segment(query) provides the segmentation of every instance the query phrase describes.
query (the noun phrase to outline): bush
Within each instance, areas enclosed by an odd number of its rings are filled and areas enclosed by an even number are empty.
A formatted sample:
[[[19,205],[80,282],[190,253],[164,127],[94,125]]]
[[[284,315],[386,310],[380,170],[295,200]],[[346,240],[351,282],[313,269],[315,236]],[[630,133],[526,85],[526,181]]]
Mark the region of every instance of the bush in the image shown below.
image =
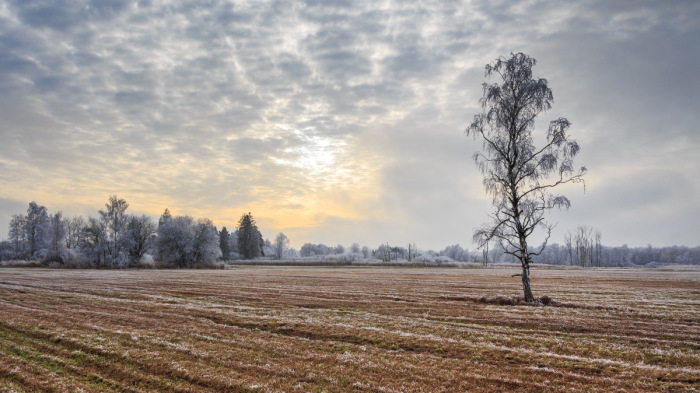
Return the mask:
[[[555,304],[552,298],[546,295],[536,299],[533,303],[525,302],[524,298],[520,296],[515,296],[497,295],[492,297],[482,296],[478,301],[479,303],[501,305],[526,305],[535,306],[539,305],[548,306]]]
[[[154,259],[151,255],[147,254],[145,254],[138,262],[135,267],[143,269],[152,269],[156,267]]]
[[[40,261],[34,260],[9,260],[4,262],[3,261],[2,266],[11,267],[43,267],[43,265]]]

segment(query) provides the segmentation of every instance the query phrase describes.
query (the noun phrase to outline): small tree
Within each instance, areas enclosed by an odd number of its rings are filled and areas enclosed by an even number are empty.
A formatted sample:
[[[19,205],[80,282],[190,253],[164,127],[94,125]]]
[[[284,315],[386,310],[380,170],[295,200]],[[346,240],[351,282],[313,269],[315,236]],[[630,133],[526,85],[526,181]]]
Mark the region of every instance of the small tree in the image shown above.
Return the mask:
[[[525,300],[529,302],[535,301],[531,290],[529,269],[532,257],[538,255],[544,250],[552,228],[544,219],[544,212],[554,208],[569,208],[570,202],[565,196],[549,194],[551,189],[562,184],[572,182],[583,182],[585,166],[575,173],[572,160],[580,151],[579,145],[566,133],[571,124],[566,118],[560,118],[550,122],[545,144],[539,148],[535,146],[532,136],[536,116],[552,107],[553,95],[545,78],[533,78],[532,69],[537,60],[522,53],[517,53],[506,59],[502,57],[485,67],[487,77],[498,76],[502,83],[483,84],[483,95],[480,102],[485,111],[475,116],[473,121],[465,130],[466,134],[483,140],[482,150],[474,155],[475,161],[484,178],[483,182],[493,201],[492,221],[475,231],[474,239],[481,247],[493,239],[501,243],[504,252],[518,258],[522,267],[521,275]],[[538,226],[546,231],[545,240],[540,248],[534,251],[528,249],[528,239]]]
[[[165,208],[164,212],[163,213],[160,217],[158,223],[159,228],[160,226],[169,222],[172,220],[172,216],[168,208]]]
[[[280,232],[275,239],[274,249],[275,259],[282,259],[289,245],[289,239],[284,233]]]

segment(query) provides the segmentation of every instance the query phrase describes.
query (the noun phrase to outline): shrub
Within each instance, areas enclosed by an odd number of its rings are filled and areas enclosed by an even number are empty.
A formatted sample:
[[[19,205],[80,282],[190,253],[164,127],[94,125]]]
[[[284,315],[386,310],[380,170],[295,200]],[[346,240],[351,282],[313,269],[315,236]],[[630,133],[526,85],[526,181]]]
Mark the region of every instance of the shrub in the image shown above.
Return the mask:
[[[540,301],[542,305],[548,306],[552,305],[553,301],[554,300],[550,297],[546,295],[543,296],[539,298],[539,302]]]

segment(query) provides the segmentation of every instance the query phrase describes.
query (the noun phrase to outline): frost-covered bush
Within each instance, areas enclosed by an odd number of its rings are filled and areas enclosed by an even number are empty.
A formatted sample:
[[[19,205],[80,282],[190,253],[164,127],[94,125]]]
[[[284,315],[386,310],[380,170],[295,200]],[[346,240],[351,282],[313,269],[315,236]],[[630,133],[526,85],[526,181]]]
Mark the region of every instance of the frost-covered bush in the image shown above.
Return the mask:
[[[428,264],[434,264],[435,262],[435,258],[428,254],[423,254],[418,256],[413,260],[417,263]]]
[[[0,261],[11,260],[14,256],[14,250],[13,252],[12,245],[7,241],[3,241],[1,242],[0,243]]]
[[[136,267],[146,269],[151,269],[156,267],[155,261],[153,257],[149,254],[144,254],[141,258],[136,266]]]
[[[93,266],[89,263],[86,263],[84,259],[83,255],[74,249],[66,249],[64,261],[63,266],[65,268],[71,268],[75,269],[80,268],[89,268]]]
[[[357,254],[353,254],[349,253],[351,254],[335,254],[327,255],[322,258],[322,260],[326,262],[345,263],[349,264],[358,259],[356,255]]]
[[[292,248],[288,248],[285,252],[284,258],[289,259],[299,258],[300,257],[299,253],[296,249]]]
[[[435,257],[435,263],[440,264],[454,263],[454,260],[451,258],[447,256],[440,255]]]

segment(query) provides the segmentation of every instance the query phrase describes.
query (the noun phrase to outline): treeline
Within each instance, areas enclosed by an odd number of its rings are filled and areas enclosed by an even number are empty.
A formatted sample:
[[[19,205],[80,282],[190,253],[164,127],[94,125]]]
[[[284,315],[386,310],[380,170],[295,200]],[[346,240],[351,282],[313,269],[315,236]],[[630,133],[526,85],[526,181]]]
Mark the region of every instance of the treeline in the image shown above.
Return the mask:
[[[378,260],[384,262],[416,262],[426,264],[438,264],[446,262],[465,262],[480,261],[479,257],[480,253],[472,253],[457,244],[449,246],[441,251],[425,250],[419,250],[415,244],[410,244],[405,247],[401,246],[392,246],[387,243],[381,244],[374,249],[354,243],[347,249],[340,244],[334,247],[323,244],[306,243],[301,247],[299,254],[301,258],[325,261],[350,262],[360,260]]]
[[[587,267],[627,267],[658,264],[662,265],[677,264],[689,265],[694,264],[700,264],[700,247],[675,246],[656,248],[649,245],[645,247],[631,248],[626,245],[616,247],[602,246],[601,241],[601,232],[589,226],[579,225],[573,232],[569,231],[564,235],[564,241],[563,245],[555,244],[548,245],[542,253],[534,258],[534,262],[553,265],[563,265]]]
[[[64,217],[61,212],[50,214],[44,206],[30,202],[26,214],[13,214],[10,224],[8,240],[0,242],[0,260],[34,261],[38,264],[85,268],[119,268],[152,267],[178,268],[221,267],[223,261],[259,259],[312,259],[329,262],[348,262],[362,260],[379,260],[385,262],[414,262],[432,264],[477,261],[477,257],[457,244],[449,246],[441,251],[420,251],[413,243],[405,247],[382,244],[373,249],[353,243],[349,247],[307,243],[298,251],[289,246],[289,238],[280,232],[273,241],[264,239],[251,213],[243,214],[236,228],[229,232],[225,226],[219,231],[208,218],[195,218],[188,216],[172,216],[167,207],[156,223],[150,216],[128,214],[128,202],[115,195],[109,197],[104,209],[98,210],[96,217]]]
[[[222,267],[225,261],[261,259],[299,259],[332,263],[344,263],[365,260],[374,260],[386,263],[410,263],[442,265],[457,262],[471,262],[486,265],[493,263],[517,263],[516,258],[503,252],[498,245],[471,251],[455,243],[439,251],[421,250],[414,244],[395,246],[384,243],[373,249],[354,243],[349,246],[306,243],[298,251],[289,247],[289,238],[280,232],[273,241],[264,239],[251,213],[243,214],[232,232],[225,227],[218,231],[210,219],[185,216],[172,216],[167,207],[156,223],[150,216],[127,214],[129,204],[116,196],[110,196],[104,208],[94,217],[64,217],[61,212],[50,214],[44,206],[31,201],[25,214],[14,214],[10,222],[8,240],[0,242],[0,261],[15,260],[34,261],[38,264],[88,268],[130,268],[135,267],[202,268]],[[564,245],[550,244],[537,256],[533,258],[536,263],[587,267],[632,266],[662,264],[700,264],[700,247],[693,248],[681,246],[655,248],[651,246],[635,248],[602,246],[600,232],[588,226],[580,226],[564,235]]]
[[[675,246],[665,247],[651,247],[653,246],[631,248],[626,245],[615,247],[601,246],[592,258],[577,252],[575,248],[571,247],[567,244],[561,245],[555,243],[547,246],[543,253],[539,256],[534,258],[534,262],[552,265],[564,265],[588,267],[629,267],[649,265],[668,265],[672,264],[687,265],[700,265],[700,247]]]
[[[117,268],[144,267],[197,268],[223,267],[221,260],[226,251],[226,257],[254,258],[264,255],[266,244],[250,212],[243,215],[236,230],[229,234],[225,227],[220,233],[208,218],[195,219],[189,216],[172,216],[167,208],[156,223],[151,217],[144,215],[131,215],[126,212],[130,204],[116,196],[110,196],[105,208],[98,211],[97,217],[63,217],[61,212],[50,214],[45,207],[34,202],[30,203],[26,214],[14,214],[10,222],[8,240],[0,242],[0,260],[26,260],[44,264],[70,267]]]

